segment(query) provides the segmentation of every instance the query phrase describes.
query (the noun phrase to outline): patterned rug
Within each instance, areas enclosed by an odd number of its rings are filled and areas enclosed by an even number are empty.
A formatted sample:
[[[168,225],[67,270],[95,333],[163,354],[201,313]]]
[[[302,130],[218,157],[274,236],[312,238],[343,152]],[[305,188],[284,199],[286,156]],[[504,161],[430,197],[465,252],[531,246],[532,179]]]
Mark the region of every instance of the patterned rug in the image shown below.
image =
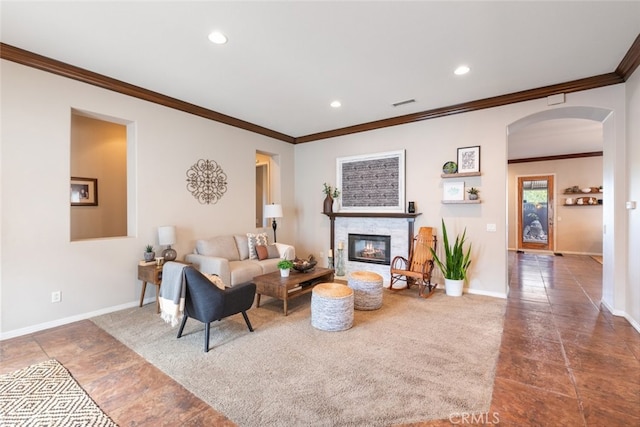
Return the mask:
[[[52,359],[8,374],[0,375],[0,425],[5,426],[117,426],[95,403],[77,383],[70,374],[58,361]]]

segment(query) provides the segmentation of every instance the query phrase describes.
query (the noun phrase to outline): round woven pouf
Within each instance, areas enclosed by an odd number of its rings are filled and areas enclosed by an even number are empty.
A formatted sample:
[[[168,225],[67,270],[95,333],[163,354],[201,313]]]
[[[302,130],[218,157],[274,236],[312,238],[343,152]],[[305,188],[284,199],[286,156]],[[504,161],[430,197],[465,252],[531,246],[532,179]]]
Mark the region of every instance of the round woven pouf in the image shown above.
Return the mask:
[[[358,310],[374,310],[378,309],[382,306],[383,294],[383,280],[382,276],[376,273],[367,271],[356,271],[351,273],[348,279],[348,285],[354,292],[354,308]]]
[[[354,314],[354,294],[352,289],[347,286],[336,283],[322,283],[315,286],[312,291],[311,308],[311,323],[314,328],[326,331],[342,331],[351,328],[353,324]]]

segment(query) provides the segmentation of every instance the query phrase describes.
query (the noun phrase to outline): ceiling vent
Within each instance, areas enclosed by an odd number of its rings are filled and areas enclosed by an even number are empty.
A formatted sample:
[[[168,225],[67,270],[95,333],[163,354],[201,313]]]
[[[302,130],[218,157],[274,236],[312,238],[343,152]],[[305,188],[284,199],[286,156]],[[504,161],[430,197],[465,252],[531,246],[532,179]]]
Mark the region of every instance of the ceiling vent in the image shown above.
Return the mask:
[[[398,107],[404,105],[416,102],[415,99],[408,99],[410,100],[406,100],[398,102],[392,104],[394,107]]]

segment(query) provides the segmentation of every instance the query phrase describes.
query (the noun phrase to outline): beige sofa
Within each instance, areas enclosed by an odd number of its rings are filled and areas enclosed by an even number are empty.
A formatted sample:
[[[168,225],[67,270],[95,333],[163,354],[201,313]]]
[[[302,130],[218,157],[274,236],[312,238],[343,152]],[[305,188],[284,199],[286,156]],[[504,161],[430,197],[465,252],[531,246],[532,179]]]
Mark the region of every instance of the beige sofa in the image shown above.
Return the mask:
[[[250,254],[250,238],[246,235],[224,235],[206,239],[197,240],[193,253],[186,255],[185,261],[192,263],[201,273],[218,275],[227,286],[232,286],[250,281],[256,276],[276,271],[278,262],[284,258],[291,260],[295,259],[295,248],[290,245],[279,243],[268,245],[269,258],[260,260],[252,246]]]

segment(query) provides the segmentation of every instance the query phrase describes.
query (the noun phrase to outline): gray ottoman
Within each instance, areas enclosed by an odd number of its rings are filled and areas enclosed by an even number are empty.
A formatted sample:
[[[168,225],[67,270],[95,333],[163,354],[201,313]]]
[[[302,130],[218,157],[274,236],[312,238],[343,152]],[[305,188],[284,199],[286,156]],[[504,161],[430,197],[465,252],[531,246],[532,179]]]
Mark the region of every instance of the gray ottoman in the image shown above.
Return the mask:
[[[382,276],[376,273],[367,271],[356,271],[351,273],[348,279],[348,285],[354,292],[354,308],[358,310],[374,310],[378,309],[382,306],[383,294],[383,280]]]
[[[314,328],[326,331],[342,331],[351,328],[353,324],[354,314],[354,294],[352,289],[347,286],[336,283],[322,283],[315,286],[312,291],[311,308],[311,323]]]

